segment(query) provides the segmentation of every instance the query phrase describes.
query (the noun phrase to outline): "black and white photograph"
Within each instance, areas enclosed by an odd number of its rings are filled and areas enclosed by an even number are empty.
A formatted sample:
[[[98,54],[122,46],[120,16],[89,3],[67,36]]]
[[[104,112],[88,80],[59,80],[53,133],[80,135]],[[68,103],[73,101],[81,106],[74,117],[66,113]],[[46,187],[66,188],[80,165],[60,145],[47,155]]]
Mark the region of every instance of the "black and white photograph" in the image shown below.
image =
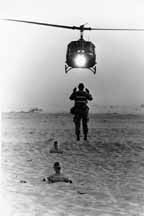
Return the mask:
[[[62,0],[58,1],[42,0],[0,0],[0,56],[1,116],[0,124],[1,128],[1,181],[0,214],[4,216],[144,216],[144,0],[91,0],[87,1],[77,0],[70,1]]]

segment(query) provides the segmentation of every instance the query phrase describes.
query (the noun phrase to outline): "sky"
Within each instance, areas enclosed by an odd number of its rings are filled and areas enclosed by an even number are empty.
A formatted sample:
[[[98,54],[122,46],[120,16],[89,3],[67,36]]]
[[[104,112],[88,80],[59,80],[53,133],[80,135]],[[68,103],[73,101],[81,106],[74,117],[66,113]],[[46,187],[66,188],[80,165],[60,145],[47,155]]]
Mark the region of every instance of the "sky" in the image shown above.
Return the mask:
[[[128,32],[96,31],[84,32],[84,38],[93,42],[96,47],[97,63],[97,71],[96,75],[87,69],[74,69],[65,74],[64,68],[67,44],[71,41],[79,39],[79,31],[32,25],[28,24],[0,20],[0,69],[1,77],[0,82],[1,90],[1,107],[2,111],[25,110],[35,107],[42,108],[51,112],[69,111],[72,104],[69,97],[74,87],[78,86],[79,82],[83,82],[93,95],[93,102],[91,103],[95,108],[95,105],[126,105],[130,106],[144,104],[144,63],[143,59],[144,55],[144,32]],[[77,0],[70,1],[66,0],[57,1],[43,0],[8,0],[0,0],[0,19],[17,19],[50,23],[63,25],[78,26],[87,23],[86,27],[125,28],[144,28],[144,0],[91,0],[87,1]]]

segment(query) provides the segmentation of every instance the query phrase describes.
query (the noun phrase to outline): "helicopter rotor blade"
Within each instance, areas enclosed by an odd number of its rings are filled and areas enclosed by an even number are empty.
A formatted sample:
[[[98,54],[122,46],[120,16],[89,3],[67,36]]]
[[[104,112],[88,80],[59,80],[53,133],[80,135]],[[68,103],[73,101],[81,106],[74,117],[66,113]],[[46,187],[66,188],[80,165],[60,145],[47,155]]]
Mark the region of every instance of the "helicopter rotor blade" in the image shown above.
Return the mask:
[[[52,24],[39,22],[29,21],[22,20],[10,19],[2,19],[8,21],[20,22],[30,24],[40,25],[45,26],[49,26],[53,27],[62,28],[76,30],[82,30],[82,31],[86,30],[91,31],[89,30],[105,31],[144,31],[144,29],[130,28],[98,28],[84,27],[84,25],[78,26],[70,26],[62,25]]]
[[[71,29],[76,30],[74,29],[79,30],[80,30],[80,27],[74,26],[59,25],[53,24],[44,23],[38,22],[29,21],[21,20],[9,19],[5,19],[3,20],[9,21],[20,22],[25,23],[38,25],[47,26],[56,27],[60,28]]]
[[[99,30],[97,31],[101,30],[99,31],[106,31],[104,30],[109,31],[144,31],[144,29],[141,29],[137,28],[139,29],[133,28],[91,28],[91,30]]]

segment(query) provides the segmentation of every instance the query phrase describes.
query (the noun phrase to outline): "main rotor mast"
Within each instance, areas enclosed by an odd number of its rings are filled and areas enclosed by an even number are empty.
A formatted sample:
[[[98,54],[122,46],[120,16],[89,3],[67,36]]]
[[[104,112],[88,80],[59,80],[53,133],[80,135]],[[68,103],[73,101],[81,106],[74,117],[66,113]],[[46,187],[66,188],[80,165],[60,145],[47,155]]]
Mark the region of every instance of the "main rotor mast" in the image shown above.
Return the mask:
[[[84,25],[81,25],[80,28],[80,40],[83,40],[83,35],[84,29]]]

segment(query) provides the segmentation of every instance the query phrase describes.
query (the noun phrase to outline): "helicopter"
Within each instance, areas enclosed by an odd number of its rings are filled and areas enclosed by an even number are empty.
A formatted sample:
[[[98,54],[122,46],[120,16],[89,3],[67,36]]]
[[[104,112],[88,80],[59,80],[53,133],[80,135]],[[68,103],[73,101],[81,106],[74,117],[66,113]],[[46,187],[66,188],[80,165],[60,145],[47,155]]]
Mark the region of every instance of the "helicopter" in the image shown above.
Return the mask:
[[[96,56],[95,45],[90,41],[86,41],[83,36],[84,31],[89,31],[94,30],[101,31],[105,30],[110,31],[144,31],[144,29],[128,28],[97,28],[85,27],[85,23],[84,25],[77,26],[73,26],[61,25],[53,24],[38,22],[22,20],[10,19],[3,19],[6,21],[12,21],[38,25],[54,27],[61,28],[69,29],[74,30],[79,30],[80,32],[80,37],[79,39],[75,41],[71,41],[67,46],[66,56],[65,67],[65,73],[69,73],[67,72],[74,68],[86,68],[90,70],[95,74],[96,74],[96,64],[97,64],[96,60]]]

